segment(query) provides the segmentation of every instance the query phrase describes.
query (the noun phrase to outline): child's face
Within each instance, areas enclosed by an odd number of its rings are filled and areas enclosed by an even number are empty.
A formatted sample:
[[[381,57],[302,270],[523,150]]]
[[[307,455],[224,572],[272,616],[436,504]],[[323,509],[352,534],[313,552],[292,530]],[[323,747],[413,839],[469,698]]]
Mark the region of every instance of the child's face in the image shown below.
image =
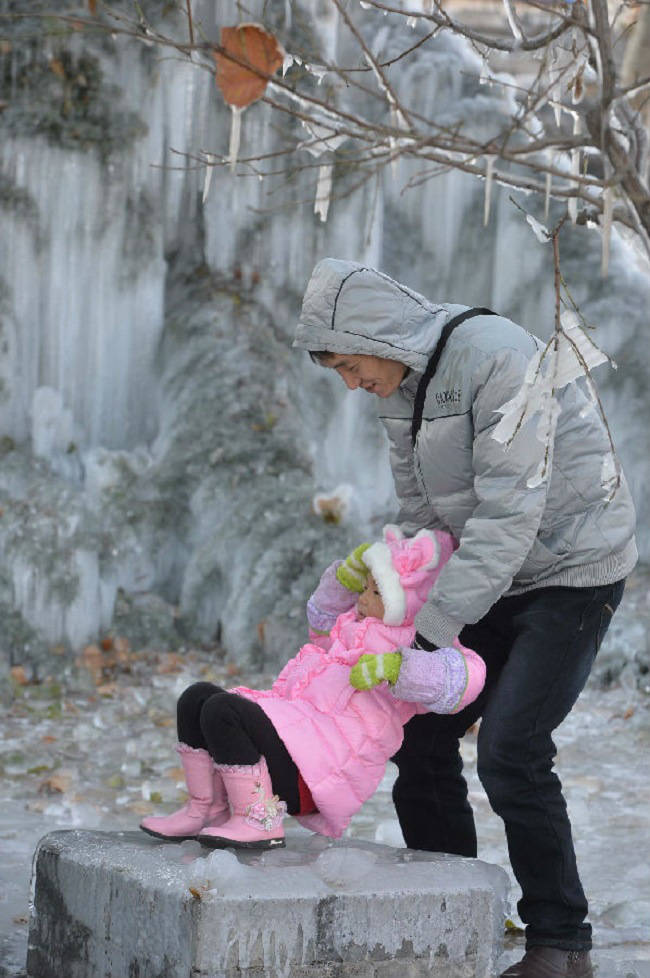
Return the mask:
[[[367,617],[376,618],[382,620],[385,612],[383,601],[377,585],[372,575],[370,573],[366,579],[365,589],[359,596],[356,607],[358,621]]]

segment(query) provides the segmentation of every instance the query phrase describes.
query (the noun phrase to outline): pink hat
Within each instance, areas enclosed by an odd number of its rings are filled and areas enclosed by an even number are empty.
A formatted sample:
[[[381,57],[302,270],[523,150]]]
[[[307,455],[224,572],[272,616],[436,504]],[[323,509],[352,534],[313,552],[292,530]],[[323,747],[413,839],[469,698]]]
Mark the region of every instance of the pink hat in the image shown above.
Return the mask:
[[[412,538],[405,538],[399,527],[388,525],[383,530],[384,542],[373,543],[363,554],[363,560],[377,583],[385,608],[383,620],[388,625],[412,624],[416,614],[425,603],[441,565],[445,563],[453,551],[455,542],[449,534],[438,531],[422,529]]]

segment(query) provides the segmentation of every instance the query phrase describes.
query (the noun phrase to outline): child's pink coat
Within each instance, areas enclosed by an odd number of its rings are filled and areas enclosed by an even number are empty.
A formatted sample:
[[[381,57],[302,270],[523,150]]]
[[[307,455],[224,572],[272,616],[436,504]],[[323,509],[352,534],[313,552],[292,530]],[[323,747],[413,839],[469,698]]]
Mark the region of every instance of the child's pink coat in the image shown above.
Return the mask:
[[[374,792],[382,779],[387,761],[400,747],[403,737],[403,725],[417,713],[428,712],[425,706],[396,699],[386,683],[367,691],[356,690],[350,684],[350,669],[364,653],[382,653],[413,645],[415,626],[388,626],[374,617],[356,621],[356,610],[352,609],[338,618],[328,637],[317,639],[324,647],[311,643],[305,645],[285,666],[270,690],[257,691],[242,687],[230,690],[258,703],[269,717],[311,791],[318,813],[299,817],[300,822],[313,831],[338,838],[352,817]]]

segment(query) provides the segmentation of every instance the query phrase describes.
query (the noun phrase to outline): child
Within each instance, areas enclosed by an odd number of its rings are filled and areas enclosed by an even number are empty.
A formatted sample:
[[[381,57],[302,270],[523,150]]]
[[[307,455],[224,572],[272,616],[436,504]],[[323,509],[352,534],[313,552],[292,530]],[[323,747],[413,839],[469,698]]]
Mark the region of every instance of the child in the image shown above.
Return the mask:
[[[414,538],[405,539],[396,527],[385,527],[384,541],[359,547],[347,560],[329,566],[307,607],[311,640],[285,666],[269,691],[240,687],[227,692],[210,683],[195,683],[177,701],[179,749],[190,799],[181,810],[169,816],[144,818],[140,828],[158,838],[177,840],[197,837],[208,846],[264,849],[284,846],[283,817],[288,812],[313,831],[339,838],[352,816],[375,791],[384,774],[386,763],[402,744],[404,724],[419,712],[455,713],[476,698],[484,685],[485,665],[477,654],[455,642],[455,647],[428,653],[411,647],[415,634],[414,619],[455,545],[452,537],[439,531],[421,530]]]

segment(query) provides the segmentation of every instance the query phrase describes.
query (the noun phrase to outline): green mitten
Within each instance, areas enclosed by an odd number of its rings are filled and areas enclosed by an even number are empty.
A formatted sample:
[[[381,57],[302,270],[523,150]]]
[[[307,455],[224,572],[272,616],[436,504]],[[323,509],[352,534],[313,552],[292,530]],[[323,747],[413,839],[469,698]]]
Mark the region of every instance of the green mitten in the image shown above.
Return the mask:
[[[350,685],[359,690],[368,690],[386,680],[392,685],[397,681],[403,656],[398,651],[374,655],[370,654],[362,654],[350,671]]]
[[[368,569],[362,558],[363,553],[369,548],[370,543],[363,543],[356,547],[337,568],[336,575],[337,580],[348,590],[353,592],[360,593],[364,590],[366,578],[368,574]]]

